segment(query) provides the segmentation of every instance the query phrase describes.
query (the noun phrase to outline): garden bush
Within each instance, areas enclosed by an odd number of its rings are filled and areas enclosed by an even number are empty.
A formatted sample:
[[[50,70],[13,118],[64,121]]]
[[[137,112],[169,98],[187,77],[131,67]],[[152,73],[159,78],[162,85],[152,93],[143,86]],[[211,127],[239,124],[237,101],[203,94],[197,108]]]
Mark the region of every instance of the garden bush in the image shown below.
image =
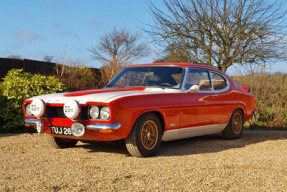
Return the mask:
[[[70,61],[72,62],[67,62],[66,65],[61,65],[56,63],[55,74],[56,77],[66,84],[70,92],[71,91],[76,91],[92,89],[97,89],[104,86],[100,84],[101,80],[100,73],[95,71],[92,69],[81,65],[80,63]]]
[[[3,79],[3,81],[0,85],[0,117],[3,121],[2,123],[0,132],[21,132],[21,128],[24,124],[24,118],[22,106],[23,101],[31,97],[38,95],[67,91],[67,86],[59,80],[52,76],[34,75],[25,72],[21,69],[11,69],[8,73]]]
[[[256,106],[257,116],[256,120],[250,123],[250,128],[261,129],[269,128],[276,129],[287,129],[287,76],[272,76],[267,74],[262,74],[259,76],[243,76],[231,77],[240,85],[250,86],[250,92],[254,94],[256,101]]]

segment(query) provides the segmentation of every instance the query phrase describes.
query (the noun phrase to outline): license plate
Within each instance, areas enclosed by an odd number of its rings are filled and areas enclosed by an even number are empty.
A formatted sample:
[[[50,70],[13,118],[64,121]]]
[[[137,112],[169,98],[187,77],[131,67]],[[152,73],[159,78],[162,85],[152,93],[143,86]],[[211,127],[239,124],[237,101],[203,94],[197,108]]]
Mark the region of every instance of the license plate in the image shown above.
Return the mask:
[[[58,127],[52,126],[51,128],[51,132],[52,134],[65,135],[72,135],[71,130],[71,128],[69,127]]]

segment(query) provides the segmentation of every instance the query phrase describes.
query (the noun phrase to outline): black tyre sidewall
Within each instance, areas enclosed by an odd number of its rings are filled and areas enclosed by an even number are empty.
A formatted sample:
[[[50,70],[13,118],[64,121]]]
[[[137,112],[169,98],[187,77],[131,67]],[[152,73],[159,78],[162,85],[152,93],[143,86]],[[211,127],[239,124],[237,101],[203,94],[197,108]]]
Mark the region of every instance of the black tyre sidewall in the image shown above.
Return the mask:
[[[222,132],[225,139],[238,139],[242,137],[244,125],[244,117],[242,111],[239,109],[235,109],[230,118],[229,122],[227,126],[223,131],[224,132]],[[241,115],[242,121],[242,128],[239,134],[236,134],[233,129],[232,125],[233,125],[232,123],[234,116],[237,112],[238,113]]]
[[[139,121],[135,124],[136,138],[136,143],[138,150],[142,156],[147,157],[149,157],[155,155],[159,148],[161,144],[162,136],[162,126],[157,116],[153,114],[147,114],[145,115],[139,119]],[[158,140],[155,147],[153,149],[149,150],[148,150],[142,145],[141,138],[141,131],[142,127],[147,120],[151,120],[157,125],[158,133]]]
[[[244,125],[244,119],[242,111],[240,109],[236,109],[233,113],[230,120],[229,125],[231,133],[234,139],[238,139],[242,137]],[[239,113],[241,115],[242,123],[242,127],[240,133],[238,134],[235,133],[232,126],[233,124],[232,122],[234,117],[236,113]]]

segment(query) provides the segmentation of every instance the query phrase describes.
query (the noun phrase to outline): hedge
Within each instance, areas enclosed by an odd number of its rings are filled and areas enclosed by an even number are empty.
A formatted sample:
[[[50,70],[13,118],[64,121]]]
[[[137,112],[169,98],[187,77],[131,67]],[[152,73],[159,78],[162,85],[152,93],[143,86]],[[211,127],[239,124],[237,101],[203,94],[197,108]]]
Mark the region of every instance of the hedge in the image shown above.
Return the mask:
[[[3,79],[3,83],[0,83],[0,124],[2,118],[2,123],[0,126],[0,132],[17,132],[22,131],[20,129],[24,127],[24,117],[23,113],[22,106],[23,101],[31,97],[38,95],[67,91],[67,86],[58,79],[52,76],[34,75],[25,72],[21,69],[11,69],[8,73]]]

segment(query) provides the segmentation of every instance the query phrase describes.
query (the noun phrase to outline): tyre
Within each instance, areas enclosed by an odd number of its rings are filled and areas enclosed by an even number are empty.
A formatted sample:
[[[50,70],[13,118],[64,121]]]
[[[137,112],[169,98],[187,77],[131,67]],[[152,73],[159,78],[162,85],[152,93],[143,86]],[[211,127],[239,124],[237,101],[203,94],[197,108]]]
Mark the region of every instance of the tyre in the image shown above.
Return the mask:
[[[238,139],[242,137],[244,125],[244,120],[242,111],[240,109],[236,109],[232,114],[228,125],[227,126],[223,131],[222,133],[223,133],[224,138],[229,139]]]
[[[68,148],[73,147],[77,144],[78,140],[67,139],[63,138],[59,138],[51,136],[46,134],[46,138],[49,144],[54,147],[57,148]]]
[[[125,140],[126,147],[128,151],[132,156],[141,157],[147,157],[154,156],[158,150],[160,146],[162,137],[162,126],[158,118],[155,114],[151,113],[149,113],[142,116],[137,120],[132,129],[129,135]]]

